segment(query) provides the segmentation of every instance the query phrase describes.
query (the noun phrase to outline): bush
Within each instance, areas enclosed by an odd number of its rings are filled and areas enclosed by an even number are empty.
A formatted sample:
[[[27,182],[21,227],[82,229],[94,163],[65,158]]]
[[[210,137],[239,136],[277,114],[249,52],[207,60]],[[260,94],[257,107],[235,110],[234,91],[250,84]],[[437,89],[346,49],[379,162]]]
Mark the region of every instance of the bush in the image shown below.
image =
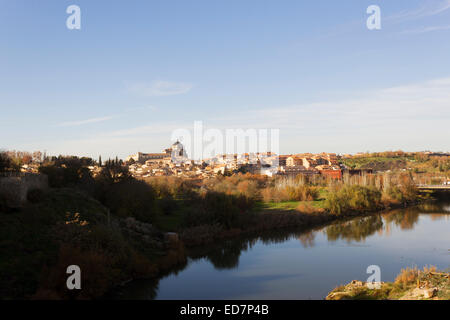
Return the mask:
[[[402,269],[399,275],[396,277],[395,282],[396,284],[400,284],[404,286],[404,287],[410,284],[415,282],[418,275],[419,271],[416,266],[415,268],[411,268],[407,267],[406,269]]]
[[[389,202],[400,203],[406,203],[417,199],[418,191],[416,186],[414,182],[410,177],[406,175],[402,175],[399,179],[398,183],[386,189],[383,195],[385,199]]]
[[[0,172],[8,171],[7,170],[11,168],[11,163],[10,159],[6,153],[4,152],[0,152]]]
[[[189,199],[195,196],[195,190],[198,188],[194,181],[184,179],[177,177],[156,177],[146,178],[144,181],[150,185],[154,190],[157,198],[185,198]]]
[[[4,212],[8,211],[7,198],[6,196],[0,193],[0,212]]]
[[[151,186],[142,181],[140,181],[133,179],[129,179],[109,185],[103,186],[100,201],[111,210],[111,213],[121,217],[133,217],[139,220],[152,223],[153,222],[156,210],[155,203],[155,193]]]
[[[381,192],[373,187],[366,187],[355,185],[350,186],[345,186],[340,189],[330,192],[325,202],[325,208],[333,214],[342,214],[348,211],[354,211],[361,210],[359,211],[374,210],[380,206],[381,198]]]
[[[302,213],[308,214],[323,213],[324,211],[324,209],[315,207],[309,203],[301,203],[297,206],[296,210]]]
[[[233,195],[229,195],[212,191],[208,191],[201,194],[198,199],[193,202],[197,205],[192,208],[186,210],[186,215],[185,220],[188,227],[203,225],[213,225],[217,224],[222,226],[227,229],[239,227],[246,223],[250,215],[249,211],[253,208],[254,201],[251,199],[241,195],[237,196]]]
[[[237,185],[237,189],[239,193],[239,194],[251,199],[259,199],[260,197],[260,192],[258,186],[258,182],[250,180],[244,180]]]
[[[175,209],[176,211],[177,205],[176,201],[173,198],[169,197],[164,197],[166,198],[162,198],[158,203],[160,208],[161,208],[162,212],[164,215],[168,215],[172,214]]]
[[[43,200],[43,199],[45,196],[45,192],[41,189],[32,189],[28,191],[27,196],[27,200],[31,203],[38,203]]]

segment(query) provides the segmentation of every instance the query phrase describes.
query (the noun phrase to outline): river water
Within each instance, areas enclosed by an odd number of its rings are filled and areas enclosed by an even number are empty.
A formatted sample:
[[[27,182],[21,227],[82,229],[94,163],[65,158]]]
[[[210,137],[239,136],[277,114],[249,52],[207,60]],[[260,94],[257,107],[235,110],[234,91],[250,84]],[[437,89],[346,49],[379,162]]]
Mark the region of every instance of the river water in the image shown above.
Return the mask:
[[[248,238],[239,238],[193,252],[185,265],[156,280],[143,280],[135,281],[120,289],[116,294],[116,298],[123,299],[322,299],[335,287],[355,279],[366,281],[370,275],[366,272],[369,265],[376,265],[380,267],[382,281],[393,281],[402,268],[418,266],[433,265],[442,270],[450,267],[450,202],[440,201],[411,208],[394,210],[386,213],[356,218],[346,221],[342,221],[311,230],[274,232],[263,236]]]

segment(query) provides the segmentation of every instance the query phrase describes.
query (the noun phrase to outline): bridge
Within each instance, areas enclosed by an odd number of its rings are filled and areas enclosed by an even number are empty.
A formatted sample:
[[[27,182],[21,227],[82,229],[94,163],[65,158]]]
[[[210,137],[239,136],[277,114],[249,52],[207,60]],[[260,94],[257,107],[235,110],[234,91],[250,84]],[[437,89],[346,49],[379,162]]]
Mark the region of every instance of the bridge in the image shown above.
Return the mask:
[[[416,185],[419,190],[439,190],[450,191],[450,185],[430,185],[422,184],[418,184]]]

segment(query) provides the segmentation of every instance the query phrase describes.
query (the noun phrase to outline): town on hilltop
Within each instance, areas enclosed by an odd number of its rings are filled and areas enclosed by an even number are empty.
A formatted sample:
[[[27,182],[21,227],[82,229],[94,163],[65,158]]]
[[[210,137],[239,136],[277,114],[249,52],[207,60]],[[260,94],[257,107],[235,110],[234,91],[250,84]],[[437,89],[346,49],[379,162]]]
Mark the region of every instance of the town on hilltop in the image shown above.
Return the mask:
[[[165,176],[175,176],[195,178],[205,178],[214,176],[218,174],[226,175],[239,172],[244,173],[260,174],[270,176],[278,175],[295,176],[299,174],[308,175],[321,175],[337,179],[342,178],[342,173],[346,168],[339,163],[339,159],[337,155],[333,153],[324,153],[316,154],[306,153],[286,155],[278,155],[270,152],[235,154],[222,154],[200,161],[190,160],[184,147],[178,140],[170,148],[166,149],[161,153],[145,153],[139,152],[126,158],[126,162],[132,175],[136,177]]]

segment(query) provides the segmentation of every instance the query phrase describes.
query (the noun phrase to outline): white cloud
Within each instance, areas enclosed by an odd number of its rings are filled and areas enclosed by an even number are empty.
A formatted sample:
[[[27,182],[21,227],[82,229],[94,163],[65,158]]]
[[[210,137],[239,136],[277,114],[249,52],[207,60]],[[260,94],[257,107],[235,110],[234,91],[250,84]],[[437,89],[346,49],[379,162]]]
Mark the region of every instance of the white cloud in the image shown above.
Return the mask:
[[[115,117],[113,116],[108,116],[104,117],[94,118],[83,120],[77,121],[63,122],[57,125],[58,126],[63,127],[78,126],[93,123],[103,122],[111,119]]]
[[[137,94],[150,97],[155,96],[167,96],[184,94],[189,92],[193,87],[193,85],[189,83],[180,83],[165,81],[154,81],[148,84],[146,83],[141,83],[135,84],[129,87],[130,91]]]

